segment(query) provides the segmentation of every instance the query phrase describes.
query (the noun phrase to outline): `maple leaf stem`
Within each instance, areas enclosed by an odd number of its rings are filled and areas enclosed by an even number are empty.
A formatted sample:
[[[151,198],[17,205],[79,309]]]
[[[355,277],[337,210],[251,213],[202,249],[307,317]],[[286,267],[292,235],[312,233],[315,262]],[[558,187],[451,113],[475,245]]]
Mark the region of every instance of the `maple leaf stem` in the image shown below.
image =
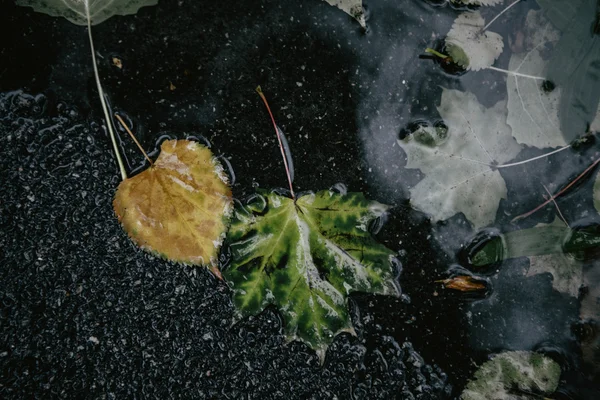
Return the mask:
[[[511,8],[515,5],[521,1],[522,0],[515,0],[514,2],[509,5],[505,8],[497,15],[487,24],[483,27],[481,31],[483,32],[484,31],[495,21],[502,15]]]
[[[255,89],[263,101],[266,107],[271,119],[278,141],[284,164],[288,181],[291,194],[293,200],[296,200],[295,194],[293,189],[291,176],[287,158],[285,152],[281,136],[267,100],[265,96],[262,91],[260,85]]]
[[[88,34],[92,57],[95,79],[107,127],[120,171],[122,179],[123,180],[127,179],[127,175],[123,161],[119,152],[111,120],[109,115],[108,108],[104,96],[104,92],[101,83],[98,70],[97,65],[91,27],[91,19],[89,11],[89,6],[87,1],[84,2],[86,11]]]
[[[500,72],[510,75],[537,80],[547,80],[547,78],[530,75],[524,74],[517,72],[499,68],[491,66],[487,67],[487,69],[489,69]]]
[[[578,176],[565,187],[556,194],[546,201],[534,209],[524,214],[518,216],[512,219],[511,222],[515,222],[518,220],[528,217],[542,208],[564,193],[596,166],[600,161],[600,156],[597,160]]]
[[[115,113],[115,116],[120,123],[130,136],[138,147],[151,166],[153,166],[153,162],[151,159],[144,150],[140,143],[139,142],[131,131],[127,125],[123,120],[119,114]]]
[[[567,149],[571,147],[571,145],[568,145],[563,147],[545,154],[528,159],[513,163],[500,165],[496,166],[496,168],[505,168],[520,165],[534,161],[539,159],[544,158],[549,156]]]

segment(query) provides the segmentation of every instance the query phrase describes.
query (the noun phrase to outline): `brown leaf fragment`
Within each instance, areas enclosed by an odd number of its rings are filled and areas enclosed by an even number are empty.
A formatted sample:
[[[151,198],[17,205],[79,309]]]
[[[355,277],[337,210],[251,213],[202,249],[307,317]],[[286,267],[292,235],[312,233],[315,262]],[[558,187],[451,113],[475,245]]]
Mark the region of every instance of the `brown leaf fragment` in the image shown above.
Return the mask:
[[[478,279],[468,275],[458,276],[450,278],[443,280],[435,281],[443,284],[445,288],[457,290],[464,292],[469,292],[486,290],[486,285],[484,281]]]
[[[232,207],[232,200],[227,178],[220,163],[216,160],[208,148],[196,142],[185,140],[167,140],[162,145],[160,154],[153,166],[133,177],[122,181],[117,190],[113,204],[115,212],[124,229],[135,243],[146,250],[173,261],[196,265],[210,265],[214,271],[218,263],[218,253],[224,237]]]
[[[120,58],[113,56],[112,59],[112,64],[116,67],[120,69],[124,68],[123,67],[122,60]]]

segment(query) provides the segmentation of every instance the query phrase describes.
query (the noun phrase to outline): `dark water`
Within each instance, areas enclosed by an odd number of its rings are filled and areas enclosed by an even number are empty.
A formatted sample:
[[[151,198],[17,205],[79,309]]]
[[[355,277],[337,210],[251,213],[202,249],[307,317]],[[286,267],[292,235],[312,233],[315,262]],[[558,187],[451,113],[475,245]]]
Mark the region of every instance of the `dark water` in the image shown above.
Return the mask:
[[[135,16],[115,17],[93,28],[102,82],[113,109],[128,117],[143,147],[155,150],[164,138],[195,137],[210,143],[214,152],[228,160],[235,175],[234,198],[243,199],[259,188],[287,186],[276,137],[255,87],[261,85],[286,136],[294,159],[296,191],[321,190],[340,183],[375,200],[395,206],[377,238],[399,254],[403,265],[400,283],[405,296],[400,299],[358,294],[349,300],[357,336],[339,335],[329,349],[323,367],[313,351],[298,342],[286,343],[278,311],[273,309],[233,325],[230,291],[205,271],[172,264],[142,253],[131,243],[114,218],[111,201],[120,180],[108,138],[104,132],[84,28],[7,3],[0,6],[0,21],[9,33],[0,43],[0,191],[0,297],[0,394],[2,398],[367,398],[432,399],[457,397],[478,364],[501,350],[539,350],[555,358],[563,369],[559,398],[595,398],[594,369],[584,362],[586,354],[598,354],[593,343],[587,351],[577,328],[583,296],[575,297],[553,290],[551,274],[527,275],[528,259],[509,260],[482,274],[492,290],[483,298],[460,296],[434,282],[461,268],[459,254],[476,233],[461,213],[439,224],[409,207],[409,191],[424,175],[404,168],[407,159],[396,142],[399,132],[413,121],[439,122],[440,86],[473,92],[487,108],[506,96],[505,76],[488,70],[456,76],[447,74],[435,62],[417,57],[448,32],[459,10],[439,1],[367,1],[369,31],[365,32],[344,13],[320,1],[238,1],[234,3],[161,0],[157,6],[143,9]],[[550,159],[504,171],[509,201],[501,200],[495,228],[506,231],[553,221],[556,211],[551,205],[516,227],[509,220],[541,203],[545,192],[539,181],[556,190],[578,175],[597,156],[594,144],[581,150],[567,150]],[[592,176],[556,201],[568,222],[598,222],[592,201]],[[508,40],[517,34],[533,1],[513,7],[493,29]],[[121,144],[130,172],[143,166],[142,157],[124,134]],[[541,149],[527,148],[516,158],[524,159],[544,153]],[[508,48],[495,64],[506,68],[511,53]],[[113,56],[122,60],[122,69],[112,65]],[[498,8],[481,10],[492,17]]]

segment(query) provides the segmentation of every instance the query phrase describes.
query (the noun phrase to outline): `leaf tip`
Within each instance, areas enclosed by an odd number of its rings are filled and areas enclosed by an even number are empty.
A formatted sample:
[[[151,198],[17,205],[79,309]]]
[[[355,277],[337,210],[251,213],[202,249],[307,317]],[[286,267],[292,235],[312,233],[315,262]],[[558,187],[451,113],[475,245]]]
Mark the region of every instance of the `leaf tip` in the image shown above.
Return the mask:
[[[212,273],[214,277],[221,281],[224,281],[224,279],[221,273],[221,272],[217,266],[213,264],[212,263],[209,267],[210,272]]]

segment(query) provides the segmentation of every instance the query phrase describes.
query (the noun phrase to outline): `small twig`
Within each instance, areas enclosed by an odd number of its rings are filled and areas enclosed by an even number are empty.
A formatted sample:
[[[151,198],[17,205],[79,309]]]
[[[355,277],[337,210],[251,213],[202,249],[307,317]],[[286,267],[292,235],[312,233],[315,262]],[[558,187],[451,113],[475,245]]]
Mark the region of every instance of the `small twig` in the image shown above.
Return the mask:
[[[522,0],[516,0],[508,6],[497,15],[486,25],[481,29],[482,33],[484,31],[495,21],[502,15],[512,7]]]
[[[150,166],[153,166],[153,162],[151,159],[144,150],[143,148],[136,138],[127,125],[123,120],[119,114],[115,113],[115,116],[129,135],[133,140],[138,147],[139,149],[150,164]]]
[[[570,226],[567,221],[564,217],[555,199],[552,199],[553,202],[561,219],[565,224],[569,229],[570,227]],[[552,197],[552,195],[548,188],[547,189],[546,185],[542,184],[548,195],[548,196]]]
[[[512,219],[511,222],[515,222],[518,220],[528,217],[542,208],[564,193],[597,165],[600,161],[600,156],[597,160],[578,176],[564,188],[545,202],[534,209],[524,214],[518,216]]]
[[[269,114],[278,139],[279,145],[283,159],[287,177],[292,198],[296,200],[292,184],[292,181],[290,171],[281,136],[273,115],[270,108],[266,98],[263,93],[260,86],[255,89],[263,101],[266,107]]]

